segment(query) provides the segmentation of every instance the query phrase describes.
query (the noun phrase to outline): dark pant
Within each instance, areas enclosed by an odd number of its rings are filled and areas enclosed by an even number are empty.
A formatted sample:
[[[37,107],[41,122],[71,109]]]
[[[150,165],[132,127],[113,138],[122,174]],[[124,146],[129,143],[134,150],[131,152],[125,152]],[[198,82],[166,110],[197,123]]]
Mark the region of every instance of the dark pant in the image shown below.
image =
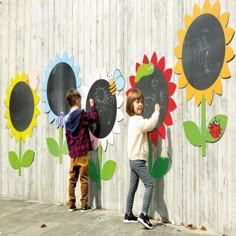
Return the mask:
[[[130,176],[130,185],[128,194],[127,198],[126,213],[129,214],[132,212],[133,205],[135,193],[137,189],[139,181],[140,178],[145,187],[145,191],[143,201],[142,212],[146,214],[148,214],[148,210],[149,208],[152,195],[153,187],[153,181],[150,175],[149,174],[148,169],[146,163],[146,161],[142,160],[130,160],[131,175]]]
[[[80,200],[81,202],[81,206],[82,208],[87,207],[88,197],[88,155],[83,156],[73,159],[71,158],[69,174],[69,207],[71,207],[75,206],[76,201],[75,190],[78,179],[80,177],[81,198]]]

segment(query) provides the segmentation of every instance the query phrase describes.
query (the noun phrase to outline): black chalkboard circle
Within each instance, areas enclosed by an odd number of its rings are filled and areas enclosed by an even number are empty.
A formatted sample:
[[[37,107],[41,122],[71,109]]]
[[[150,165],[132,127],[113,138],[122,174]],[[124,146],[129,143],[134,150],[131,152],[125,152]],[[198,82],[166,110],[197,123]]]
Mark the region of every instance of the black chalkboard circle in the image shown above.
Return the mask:
[[[150,75],[142,77],[140,81],[137,83],[135,87],[141,90],[143,94],[144,98],[144,113],[141,115],[145,118],[150,118],[154,111],[154,107],[157,102],[160,106],[160,116],[157,124],[154,130],[153,131],[157,129],[162,125],[166,115],[168,108],[168,102],[169,98],[168,87],[167,83],[162,71],[156,67],[155,66],[154,71],[151,75]]]
[[[221,71],[224,60],[225,54],[225,41],[224,32],[220,23],[216,17],[210,14],[203,14],[196,18],[192,23],[187,31],[183,44],[182,53],[182,59],[183,69],[187,80],[195,89],[200,90],[204,90],[212,86],[217,79]]]
[[[32,121],[34,112],[34,98],[31,90],[29,86],[24,82],[18,82],[14,87],[11,93],[10,98],[9,109],[10,117],[12,124],[14,127],[18,132],[22,132],[28,128]]]
[[[91,98],[95,101],[95,106],[98,112],[98,121],[94,124],[90,126],[90,130],[95,137],[100,138],[105,138],[112,130],[114,126],[116,120],[117,108],[117,103],[116,96],[111,94],[109,90],[109,85],[108,81],[103,79],[99,79],[92,85],[88,93],[87,99],[86,102],[86,110],[88,111],[90,110],[89,99]]]
[[[58,116],[59,116],[61,112],[65,112],[63,113],[66,114],[70,111],[70,108],[65,98],[67,92],[72,88],[76,88],[76,77],[73,70],[70,65],[64,62],[63,62],[56,64],[56,65],[51,72],[49,76],[47,87],[47,96],[49,105],[52,112]]]

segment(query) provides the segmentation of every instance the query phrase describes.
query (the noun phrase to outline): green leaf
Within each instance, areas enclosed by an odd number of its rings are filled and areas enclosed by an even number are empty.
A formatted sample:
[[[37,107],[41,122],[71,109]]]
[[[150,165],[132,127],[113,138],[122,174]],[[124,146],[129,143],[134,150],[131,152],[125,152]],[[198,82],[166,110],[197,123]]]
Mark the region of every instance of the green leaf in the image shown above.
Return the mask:
[[[62,146],[62,153],[66,155],[69,155],[69,150],[68,149],[67,142],[65,141]]]
[[[155,162],[151,172],[151,176],[154,178],[161,178],[167,173],[169,166],[169,158],[167,157],[159,157]]]
[[[101,179],[106,180],[108,180],[112,178],[115,172],[116,168],[116,162],[112,160],[108,160],[107,163],[106,161],[101,171]]]
[[[97,182],[99,179],[99,175],[96,167],[93,161],[91,160],[89,160],[89,164],[88,168],[89,176],[92,180]]]
[[[219,140],[223,135],[225,131],[227,125],[227,121],[228,117],[224,115],[220,114],[213,117],[210,121],[207,129],[205,138],[207,142],[211,142],[213,143]]]
[[[47,138],[46,141],[47,139],[47,144],[49,152],[54,156],[57,157],[59,157],[60,153],[60,149],[59,146],[56,141],[52,138]]]
[[[190,121],[187,121],[183,123],[184,129],[185,134],[188,140],[192,145],[197,146],[202,146],[202,145],[204,142],[204,140],[198,127],[194,122]]]
[[[29,167],[32,163],[34,159],[35,152],[32,150],[27,150],[24,154],[22,160],[22,167]]]
[[[16,153],[12,151],[11,150],[8,154],[8,156],[10,163],[12,167],[13,168],[15,169],[19,169],[21,166],[21,164]]]

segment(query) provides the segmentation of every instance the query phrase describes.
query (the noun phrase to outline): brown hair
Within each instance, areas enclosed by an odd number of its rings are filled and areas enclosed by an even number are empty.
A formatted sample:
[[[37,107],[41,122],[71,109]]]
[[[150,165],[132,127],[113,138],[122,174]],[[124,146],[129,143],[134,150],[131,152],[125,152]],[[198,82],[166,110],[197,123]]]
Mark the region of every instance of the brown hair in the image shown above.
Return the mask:
[[[129,116],[131,116],[135,115],[134,111],[134,107],[133,105],[134,101],[139,100],[137,101],[142,100],[140,101],[144,102],[144,98],[142,93],[139,89],[135,88],[136,89],[131,90],[128,95],[126,103],[126,111]]]
[[[80,94],[75,88],[71,88],[66,94],[66,99],[70,107],[74,106],[76,104],[76,100],[77,98],[81,99],[81,95]]]

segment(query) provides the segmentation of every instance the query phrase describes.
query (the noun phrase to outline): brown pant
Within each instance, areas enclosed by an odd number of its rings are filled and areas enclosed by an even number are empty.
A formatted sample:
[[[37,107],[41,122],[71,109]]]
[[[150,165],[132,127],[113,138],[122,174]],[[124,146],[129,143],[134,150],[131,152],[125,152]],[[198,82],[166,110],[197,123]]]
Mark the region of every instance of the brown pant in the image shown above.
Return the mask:
[[[81,203],[81,208],[87,207],[88,199],[88,155],[83,156],[72,159],[74,158],[71,158],[69,174],[70,178],[69,179],[69,207],[71,207],[75,206],[76,200],[75,191],[76,185],[78,181],[79,175],[80,177],[81,199],[80,198]]]

